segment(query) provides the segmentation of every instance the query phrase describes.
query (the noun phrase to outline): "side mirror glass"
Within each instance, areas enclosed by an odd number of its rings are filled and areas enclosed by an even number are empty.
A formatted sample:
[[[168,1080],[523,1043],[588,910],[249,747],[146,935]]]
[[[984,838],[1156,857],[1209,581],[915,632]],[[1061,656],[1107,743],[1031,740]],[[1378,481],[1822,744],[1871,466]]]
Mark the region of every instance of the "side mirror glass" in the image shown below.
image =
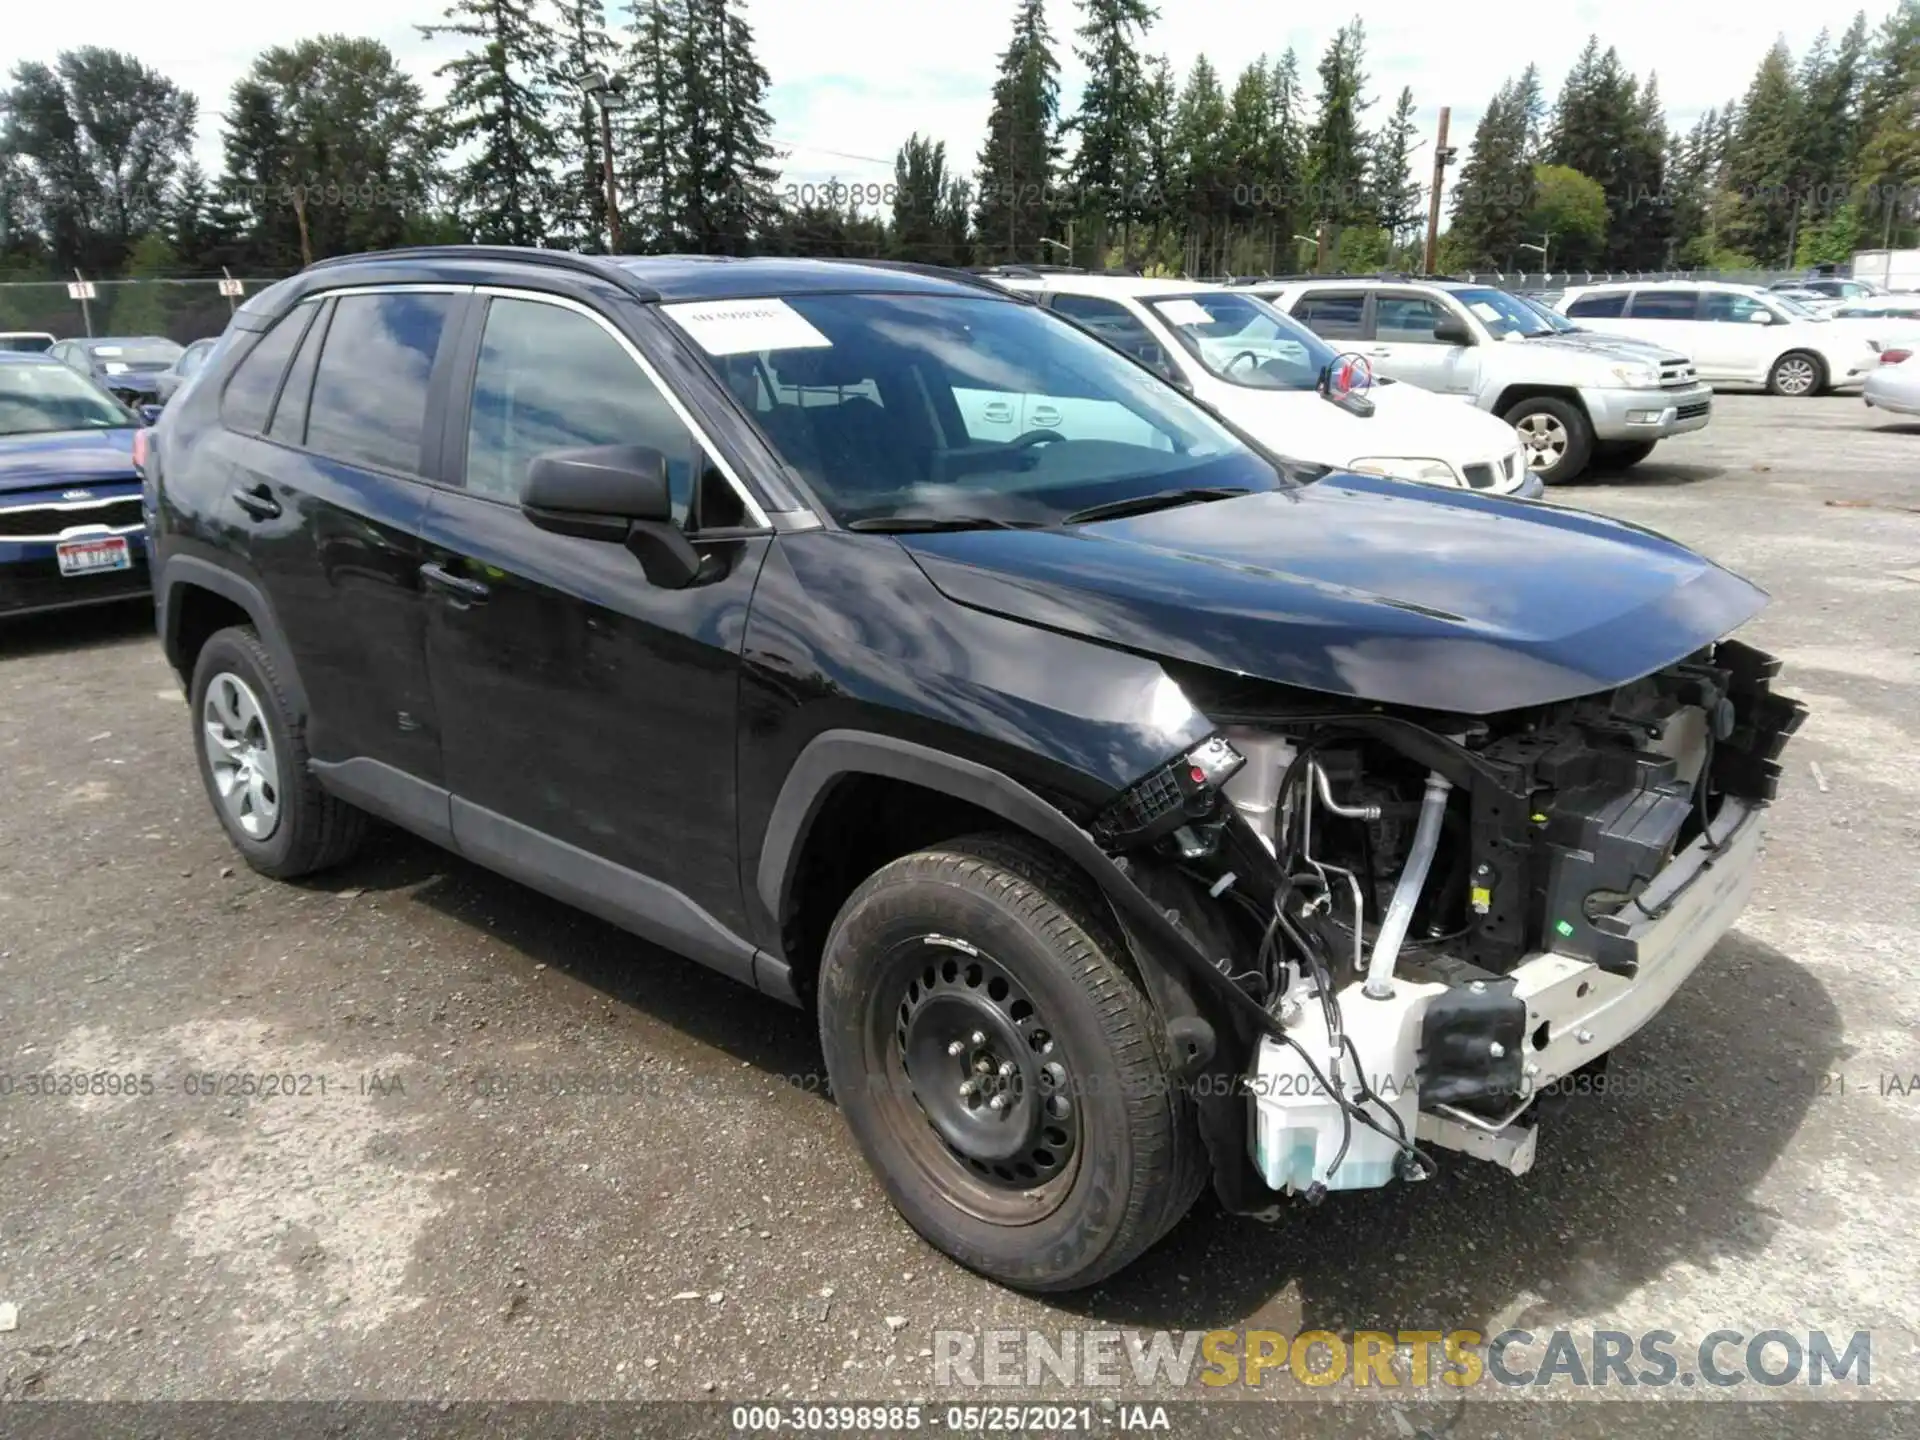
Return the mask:
[[[1748,315],[1749,323],[1764,325],[1773,323],[1773,315],[1767,310],[1755,310]]]
[[[144,404],[139,407],[138,412],[143,423],[148,426],[156,424],[161,415],[163,407],[159,404]]]
[[[666,589],[685,588],[701,571],[701,557],[673,519],[667,457],[643,446],[620,445],[548,452],[532,460],[521,508],[528,521],[543,530],[584,539],[622,543],[637,558],[651,583]]]

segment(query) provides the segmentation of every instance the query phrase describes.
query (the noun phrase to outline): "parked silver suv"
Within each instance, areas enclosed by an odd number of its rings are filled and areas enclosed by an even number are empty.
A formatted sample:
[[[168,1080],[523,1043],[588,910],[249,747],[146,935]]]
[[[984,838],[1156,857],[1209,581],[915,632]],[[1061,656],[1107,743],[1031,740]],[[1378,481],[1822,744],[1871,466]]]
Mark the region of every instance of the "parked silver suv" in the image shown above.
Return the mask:
[[[1522,298],[1491,286],[1458,281],[1328,277],[1319,279],[1247,282],[1247,288],[1288,312],[1333,345],[1366,356],[1377,374],[1463,399],[1508,421],[1520,435],[1532,469],[1546,485],[1575,479],[1592,464],[1623,468],[1644,461],[1659,440],[1708,425],[1713,392],[1698,380],[1691,358],[1669,350],[1650,350],[1644,345],[1609,345],[1595,335],[1566,336]]]

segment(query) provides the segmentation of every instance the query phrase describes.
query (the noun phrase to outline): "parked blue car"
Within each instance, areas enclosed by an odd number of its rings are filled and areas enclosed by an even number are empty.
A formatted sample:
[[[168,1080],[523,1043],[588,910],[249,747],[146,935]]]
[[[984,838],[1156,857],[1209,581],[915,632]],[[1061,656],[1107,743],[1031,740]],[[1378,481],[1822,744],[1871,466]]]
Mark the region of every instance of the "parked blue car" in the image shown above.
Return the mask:
[[[0,353],[0,617],[141,597],[150,594],[140,481],[134,447],[144,425],[141,416],[65,365],[42,355]]]

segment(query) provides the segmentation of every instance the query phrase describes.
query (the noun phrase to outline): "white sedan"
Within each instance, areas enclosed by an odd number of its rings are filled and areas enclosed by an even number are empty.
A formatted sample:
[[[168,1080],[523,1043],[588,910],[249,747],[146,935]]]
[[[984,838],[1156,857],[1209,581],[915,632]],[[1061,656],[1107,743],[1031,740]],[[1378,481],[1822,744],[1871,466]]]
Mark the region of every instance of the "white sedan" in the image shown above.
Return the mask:
[[[1879,364],[1865,379],[1862,395],[1867,406],[1899,415],[1920,415],[1920,362],[1914,361],[1912,348],[1888,347],[1881,351]]]

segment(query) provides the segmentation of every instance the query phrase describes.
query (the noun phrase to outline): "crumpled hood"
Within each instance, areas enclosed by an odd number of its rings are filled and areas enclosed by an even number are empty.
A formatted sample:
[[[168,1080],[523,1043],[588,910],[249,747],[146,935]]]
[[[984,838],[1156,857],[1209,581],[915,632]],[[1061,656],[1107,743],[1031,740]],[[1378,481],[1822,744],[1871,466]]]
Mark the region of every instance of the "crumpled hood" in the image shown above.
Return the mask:
[[[0,493],[121,481],[138,481],[132,462],[133,428],[66,431],[0,436]]]
[[[1070,528],[899,536],[939,590],[958,603],[1123,648],[1370,701],[1481,716],[1601,692],[1675,662],[1732,631],[1765,606],[1765,592],[1672,541],[1632,525],[1576,511],[1367,476],[1340,475],[1301,487]]]

